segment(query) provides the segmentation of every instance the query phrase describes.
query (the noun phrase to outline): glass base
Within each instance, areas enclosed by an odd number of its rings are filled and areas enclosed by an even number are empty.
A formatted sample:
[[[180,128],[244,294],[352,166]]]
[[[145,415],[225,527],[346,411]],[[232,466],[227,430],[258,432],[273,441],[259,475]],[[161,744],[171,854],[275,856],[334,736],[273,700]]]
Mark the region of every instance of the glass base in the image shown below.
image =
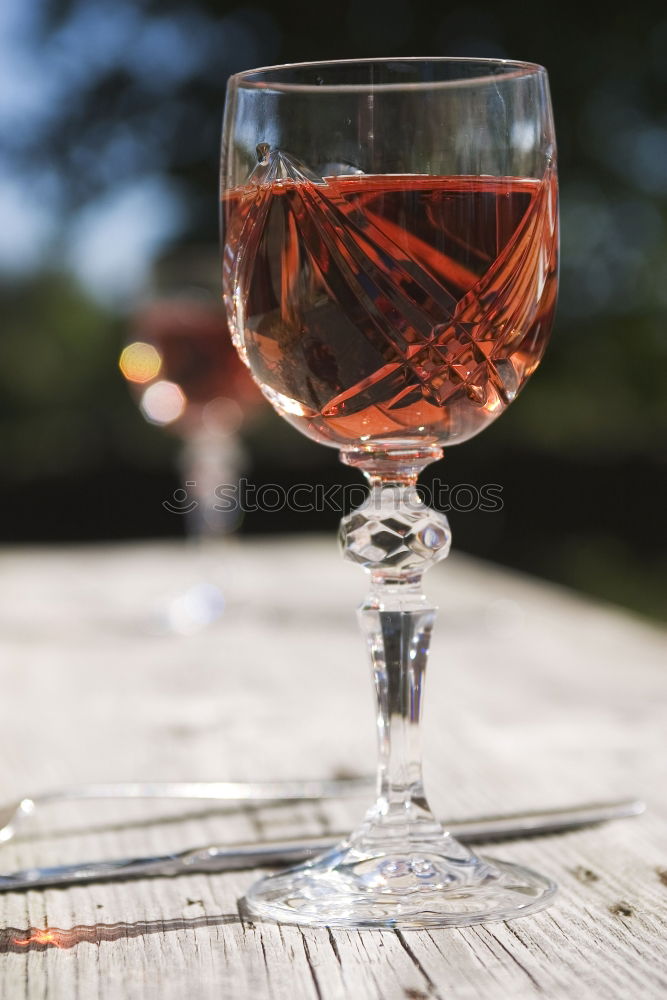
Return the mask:
[[[410,929],[440,926],[457,926],[511,919],[540,910],[550,904],[558,890],[554,882],[528,868],[475,855],[445,833],[439,843],[409,844],[404,852],[395,843],[389,851],[364,851],[351,840],[303,865],[262,879],[251,886],[244,900],[246,912],[254,918],[308,926]]]

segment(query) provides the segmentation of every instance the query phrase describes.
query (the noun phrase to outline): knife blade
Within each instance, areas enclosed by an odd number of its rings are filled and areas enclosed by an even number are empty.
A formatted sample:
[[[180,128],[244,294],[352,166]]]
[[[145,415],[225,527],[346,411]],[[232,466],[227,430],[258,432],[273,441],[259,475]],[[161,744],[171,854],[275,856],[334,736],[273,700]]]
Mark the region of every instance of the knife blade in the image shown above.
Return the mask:
[[[147,877],[171,877],[184,874],[221,872],[300,863],[331,847],[344,838],[340,835],[327,834],[312,837],[225,845],[214,845],[159,856],[85,862],[57,866],[37,867],[0,875],[0,892]],[[638,799],[624,799],[615,801],[531,812],[482,817],[449,822],[446,826],[451,834],[468,844],[481,843],[562,832],[617,819],[641,815],[646,805]]]

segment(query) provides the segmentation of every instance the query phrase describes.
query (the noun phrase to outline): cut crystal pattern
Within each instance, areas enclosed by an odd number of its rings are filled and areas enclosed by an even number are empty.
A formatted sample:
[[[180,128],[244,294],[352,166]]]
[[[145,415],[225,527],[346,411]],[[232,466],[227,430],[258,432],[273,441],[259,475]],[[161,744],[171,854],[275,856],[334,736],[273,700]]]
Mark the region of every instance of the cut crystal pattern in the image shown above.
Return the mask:
[[[340,543],[345,557],[386,578],[403,577],[422,572],[448,554],[451,543],[451,533],[446,515],[426,507],[415,487],[396,488],[379,486],[372,489],[365,503],[342,520],[340,530]]]
[[[539,361],[548,335],[554,302],[557,244],[550,172],[539,183],[494,181],[473,188],[465,178],[378,178],[356,174],[324,177],[294,156],[263,142],[257,146],[258,161],[228,214],[224,271],[226,296],[236,342],[262,387],[288,402],[279,411],[311,437],[340,445],[402,433],[404,428],[418,428],[422,439],[441,442],[465,440],[494,418],[512,401]],[[475,238],[462,249],[461,222]]]

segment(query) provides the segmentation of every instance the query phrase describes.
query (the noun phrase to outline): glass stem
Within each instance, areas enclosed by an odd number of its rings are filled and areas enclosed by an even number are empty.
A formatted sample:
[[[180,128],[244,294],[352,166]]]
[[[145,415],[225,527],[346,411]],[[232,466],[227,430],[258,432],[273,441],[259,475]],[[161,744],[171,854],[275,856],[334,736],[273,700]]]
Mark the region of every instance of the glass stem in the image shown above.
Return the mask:
[[[185,438],[180,459],[180,468],[187,499],[191,506],[186,515],[186,532],[189,539],[196,545],[221,538],[233,531],[239,522],[238,505],[228,511],[217,491],[231,491],[237,488],[240,468],[244,459],[243,451],[237,436],[223,429],[197,428]]]
[[[428,807],[423,785],[420,732],[424,678],[436,610],[422,593],[422,574],[427,568],[447,555],[451,540],[447,517],[425,505],[415,485],[419,470],[436,456],[429,452],[425,455],[403,455],[393,468],[390,457],[343,455],[344,462],[362,467],[371,488],[366,501],[341,522],[341,540],[345,557],[363,566],[371,575],[371,591],[359,610],[359,622],[368,642],[377,697],[377,723],[379,752],[377,802],[367,817],[365,833],[374,839],[420,839],[439,836],[443,833]]]
[[[436,612],[434,607],[428,607],[416,584],[394,585],[378,584],[359,610],[360,625],[367,637],[377,697],[378,750],[377,809],[379,814],[396,822],[415,821],[429,813],[423,786],[420,732],[423,687],[431,634]]]

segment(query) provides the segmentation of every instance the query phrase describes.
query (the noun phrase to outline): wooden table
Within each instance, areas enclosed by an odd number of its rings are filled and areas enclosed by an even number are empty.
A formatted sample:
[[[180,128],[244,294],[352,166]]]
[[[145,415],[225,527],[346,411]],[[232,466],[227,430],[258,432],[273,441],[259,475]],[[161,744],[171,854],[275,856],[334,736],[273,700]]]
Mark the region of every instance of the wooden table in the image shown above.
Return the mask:
[[[640,794],[650,805],[646,816],[574,833],[494,846],[495,854],[534,866],[558,880],[561,895],[549,910],[509,923],[422,932],[316,930],[243,923],[236,902],[257,872],[166,878],[0,895],[0,997],[4,1000],[137,1000],[146,998],[208,1000],[337,1000],[454,998],[662,998],[667,996],[667,660],[664,634],[637,619],[545,585],[454,555],[426,579],[441,609],[431,660],[426,703],[425,745],[431,797],[441,816],[455,817]],[[156,633],[150,611],[193,581],[200,570],[183,547],[166,545],[5,552],[0,563],[1,707],[2,800],[76,781],[127,779],[233,779],[311,777],[366,773],[374,758],[371,684],[352,610],[366,589],[363,573],[341,561],[331,539],[306,538],[233,545],[210,554],[212,573],[228,592],[227,612],[218,624],[188,636]],[[150,853],[214,842],[345,828],[360,816],[361,803],[235,809],[211,804],[137,806],[123,803],[44,811],[21,839],[0,849],[5,870],[52,862]]]

